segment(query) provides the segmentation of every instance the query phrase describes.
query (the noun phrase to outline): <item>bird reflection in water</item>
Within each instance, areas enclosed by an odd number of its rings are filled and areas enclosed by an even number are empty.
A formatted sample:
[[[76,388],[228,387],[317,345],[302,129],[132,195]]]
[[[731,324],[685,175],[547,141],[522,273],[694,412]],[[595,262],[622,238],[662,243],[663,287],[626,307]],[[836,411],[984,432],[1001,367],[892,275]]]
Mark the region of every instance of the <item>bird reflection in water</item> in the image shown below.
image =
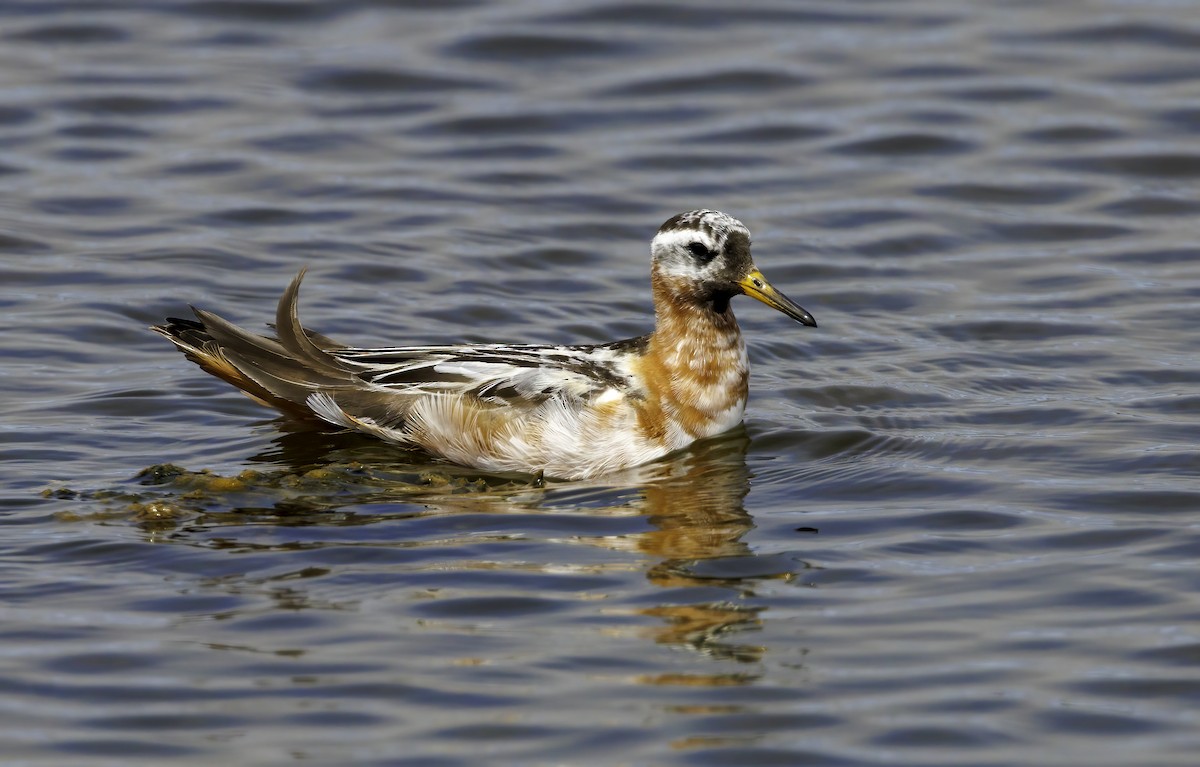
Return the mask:
[[[701,442],[666,460],[630,469],[597,482],[553,483],[538,489],[498,486],[494,491],[456,492],[462,488],[449,480],[440,494],[421,496],[421,502],[437,513],[529,513],[586,507],[588,514],[643,518],[650,523],[650,530],[613,535],[588,535],[585,530],[572,538],[577,542],[645,555],[653,559],[644,572],[649,581],[678,595],[688,588],[705,587],[707,600],[694,603],[669,603],[638,609],[640,613],[660,619],[665,624],[649,633],[657,643],[687,647],[715,659],[754,663],[762,658],[764,647],[730,640],[735,634],[761,626],[760,607],[745,604],[744,596],[752,596],[755,582],[764,578],[791,578],[794,572],[758,572],[747,578],[741,568],[723,574],[720,560],[741,561],[755,556],[742,538],[754,526],[743,504],[750,488],[750,472],[745,459],[750,441],[743,426],[724,435]],[[291,440],[284,434],[277,441],[280,451],[269,456],[270,461],[288,460],[299,468],[313,465],[312,440]],[[749,682],[752,678],[739,673],[680,677],[673,675],[644,678],[645,682],[666,684],[723,685]],[[736,591],[729,599],[711,600],[711,587]],[[450,476],[479,476],[449,466]]]
[[[795,573],[771,570],[770,558],[756,558],[743,538],[753,525],[743,503],[751,487],[746,455],[749,440],[743,427],[702,442],[668,459],[615,474],[601,481],[537,484],[526,478],[487,477],[455,466],[398,463],[396,450],[357,436],[296,428],[276,434],[271,448],[251,460],[265,468],[225,479],[209,473],[149,472],[142,504],[157,497],[183,507],[166,536],[162,517],[143,527],[158,540],[204,539],[208,547],[229,550],[284,550],[321,548],[319,529],[380,523],[407,524],[406,518],[505,514],[505,535],[536,543],[539,535],[552,544],[582,544],[640,555],[637,564],[650,582],[669,591],[670,602],[629,609],[662,622],[648,631],[655,643],[687,647],[710,658],[755,664],[764,655],[763,647],[733,640],[736,635],[761,626],[760,608],[745,603],[763,578],[787,579]],[[641,680],[651,684],[726,685],[752,682],[754,674],[649,675]],[[436,545],[442,547],[480,543],[479,527],[438,527]],[[607,574],[629,568],[619,560],[598,564],[593,561],[576,565],[544,564],[545,571]],[[282,536],[262,537],[264,519],[279,527],[308,527],[303,543]],[[455,568],[508,570],[503,558],[486,561],[455,560]],[[288,590],[290,610],[304,606],[306,589],[289,576]],[[420,540],[382,540],[374,533],[358,545],[420,547]],[[547,537],[544,521],[549,515],[557,518],[552,527],[571,531],[565,536]],[[332,535],[327,545],[345,545],[344,534]],[[702,588],[697,602],[688,602],[688,589]],[[528,574],[532,563],[522,559],[520,571]],[[588,518],[572,530],[571,517]],[[788,560],[790,568],[805,568],[804,563]],[[535,515],[526,526],[520,515]],[[485,534],[500,540],[493,527]],[[189,512],[184,498],[196,502]],[[713,588],[726,594],[714,599]]]

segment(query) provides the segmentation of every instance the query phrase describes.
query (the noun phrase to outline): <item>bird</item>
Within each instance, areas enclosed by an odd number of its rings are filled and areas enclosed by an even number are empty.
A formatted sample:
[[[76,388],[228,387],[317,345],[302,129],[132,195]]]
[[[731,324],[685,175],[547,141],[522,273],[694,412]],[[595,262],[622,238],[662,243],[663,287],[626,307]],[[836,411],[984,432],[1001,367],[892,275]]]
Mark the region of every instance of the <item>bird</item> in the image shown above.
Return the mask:
[[[636,338],[588,345],[472,344],[361,348],[342,344],[300,325],[297,306],[303,268],[279,299],[271,337],[246,330],[213,313],[193,306],[194,320],[171,317],[149,329],[169,339],[189,360],[263,404],[292,417],[332,424],[487,473],[532,475],[536,478],[584,480],[658,460],[697,441],[726,432],[742,422],[748,396],[749,364],[745,342],[731,307],[733,296],[749,295],[807,327],[818,325],[812,315],[770,284],[752,260],[750,232],[742,222],[720,211],[703,209],[681,213],[664,222],[651,241],[651,288],[655,316],[654,331]]]

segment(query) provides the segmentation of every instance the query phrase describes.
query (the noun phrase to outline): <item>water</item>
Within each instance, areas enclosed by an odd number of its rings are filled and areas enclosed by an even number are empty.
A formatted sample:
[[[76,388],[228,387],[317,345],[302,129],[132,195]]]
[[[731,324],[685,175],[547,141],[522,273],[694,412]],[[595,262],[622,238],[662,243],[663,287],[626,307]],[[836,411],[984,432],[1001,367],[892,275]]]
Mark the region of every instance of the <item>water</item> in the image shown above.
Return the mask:
[[[1200,746],[1199,495],[1200,320],[1200,18],[1189,1],[747,3],[313,1],[72,3],[51,1],[0,6],[0,276],[3,553],[0,557],[0,762],[17,765],[116,764],[1191,765]],[[472,341],[589,342],[648,331],[648,238],[666,217],[696,207],[722,208],[751,226],[762,271],[821,322],[807,330],[745,298],[735,302],[755,365],[746,427],[666,463],[591,483],[533,485],[433,464],[355,437],[294,429],[192,366],[145,327],[194,303],[258,327],[295,271],[310,265],[301,312],[314,329],[360,344]]]

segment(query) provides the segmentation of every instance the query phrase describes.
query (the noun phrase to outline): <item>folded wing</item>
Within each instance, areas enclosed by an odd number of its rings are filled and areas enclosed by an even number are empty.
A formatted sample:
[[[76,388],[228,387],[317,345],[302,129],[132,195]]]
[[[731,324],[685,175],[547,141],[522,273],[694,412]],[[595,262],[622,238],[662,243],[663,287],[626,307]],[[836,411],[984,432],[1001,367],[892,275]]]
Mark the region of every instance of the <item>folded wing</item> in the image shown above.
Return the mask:
[[[398,441],[404,441],[412,408],[445,399],[473,411],[509,411],[512,416],[548,405],[575,405],[599,397],[606,391],[628,386],[628,378],[617,366],[618,353],[614,345],[592,346],[486,345],[432,346],[368,349],[346,347],[302,327],[297,308],[299,287],[305,274],[302,270],[283,293],[276,312],[274,338],[250,332],[212,313],[193,308],[199,321],[171,318],[165,325],[153,327],[208,372],[227,381],[257,400],[298,418],[317,418]]]

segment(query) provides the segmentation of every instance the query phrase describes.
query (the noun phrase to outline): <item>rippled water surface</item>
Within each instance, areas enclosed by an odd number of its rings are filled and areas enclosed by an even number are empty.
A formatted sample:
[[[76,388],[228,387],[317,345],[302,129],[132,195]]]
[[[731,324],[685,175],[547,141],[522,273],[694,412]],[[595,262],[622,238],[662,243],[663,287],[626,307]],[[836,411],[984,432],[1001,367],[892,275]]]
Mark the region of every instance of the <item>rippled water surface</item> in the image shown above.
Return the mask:
[[[1193,765],[1200,746],[1200,339],[1200,13],[1188,0],[1027,2],[505,2],[144,0],[109,3],[45,1],[0,4],[0,451],[0,740],[4,764]],[[663,463],[585,484],[480,476],[358,438],[290,426],[191,365],[146,327],[195,303],[260,328],[295,271],[310,266],[301,309],[312,328],[359,345],[464,341],[593,342],[649,330],[648,239],[666,217],[695,207],[721,208],[749,224],[762,270],[822,323],[807,330],[747,299],[735,301],[755,365],[746,427]]]

